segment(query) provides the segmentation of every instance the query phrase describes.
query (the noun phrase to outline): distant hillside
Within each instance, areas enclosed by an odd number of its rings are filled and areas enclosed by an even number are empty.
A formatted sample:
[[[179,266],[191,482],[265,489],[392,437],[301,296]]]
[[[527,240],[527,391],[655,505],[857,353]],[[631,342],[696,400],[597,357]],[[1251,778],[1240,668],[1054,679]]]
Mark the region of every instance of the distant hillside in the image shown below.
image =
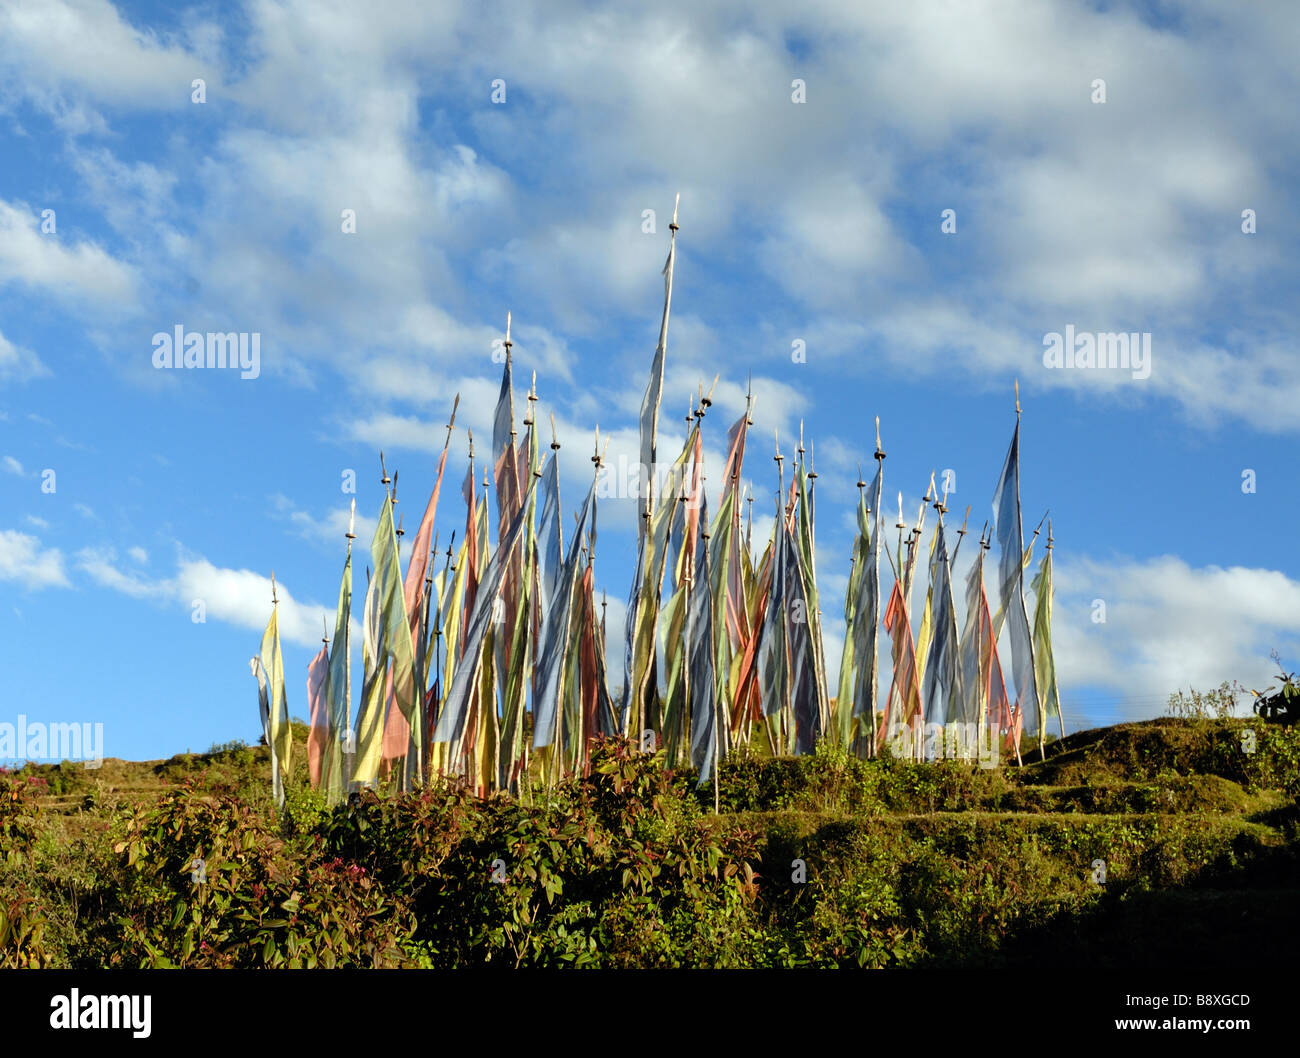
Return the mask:
[[[1247,967],[1290,964],[1300,931],[1300,734],[1252,721],[1162,720],[1080,732],[1048,745],[1048,760],[988,769],[956,762],[859,761],[826,749],[804,758],[736,757],[721,769],[721,814],[713,814],[713,792],[616,742],[602,751],[592,777],[518,804],[500,797],[487,803],[446,787],[409,797],[375,797],[330,812],[299,782],[280,816],[269,803],[269,751],[238,745],[151,762],[104,761],[102,767],[31,765],[0,780],[0,965],[483,965],[718,966],[1157,965]],[[306,729],[297,726],[295,754],[301,779]],[[194,859],[203,859],[205,879],[192,881]]]

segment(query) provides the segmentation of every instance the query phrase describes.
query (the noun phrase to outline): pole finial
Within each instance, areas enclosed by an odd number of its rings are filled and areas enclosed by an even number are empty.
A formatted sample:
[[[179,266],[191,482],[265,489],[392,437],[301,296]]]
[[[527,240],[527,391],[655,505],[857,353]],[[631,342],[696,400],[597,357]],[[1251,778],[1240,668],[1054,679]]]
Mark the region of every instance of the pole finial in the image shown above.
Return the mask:
[[[527,412],[523,424],[531,429],[535,424],[535,410],[533,406],[538,399],[535,392],[536,376],[535,369],[532,373],[532,377],[529,391],[526,397],[528,403]]]
[[[702,396],[701,401],[702,408],[706,409],[712,405],[712,397],[721,374],[715,374],[715,377],[711,384],[710,388],[707,394]]]
[[[1019,418],[1021,414],[1021,409],[1019,395],[1018,377],[1014,380],[1015,402],[1015,407],[1017,418]]]

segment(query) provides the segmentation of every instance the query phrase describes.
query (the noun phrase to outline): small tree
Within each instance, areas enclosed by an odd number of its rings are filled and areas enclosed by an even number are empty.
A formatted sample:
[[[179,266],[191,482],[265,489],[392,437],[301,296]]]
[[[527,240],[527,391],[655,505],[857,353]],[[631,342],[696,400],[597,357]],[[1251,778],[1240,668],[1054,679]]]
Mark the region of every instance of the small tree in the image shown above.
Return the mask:
[[[1257,699],[1266,699],[1280,695],[1289,708],[1293,700],[1300,697],[1300,683],[1297,682],[1295,672],[1288,673],[1283,666],[1279,652],[1274,648],[1270,653],[1270,657],[1277,665],[1279,669],[1279,674],[1277,678],[1281,681],[1281,686],[1275,690],[1272,686],[1261,692],[1256,690],[1252,692]]]

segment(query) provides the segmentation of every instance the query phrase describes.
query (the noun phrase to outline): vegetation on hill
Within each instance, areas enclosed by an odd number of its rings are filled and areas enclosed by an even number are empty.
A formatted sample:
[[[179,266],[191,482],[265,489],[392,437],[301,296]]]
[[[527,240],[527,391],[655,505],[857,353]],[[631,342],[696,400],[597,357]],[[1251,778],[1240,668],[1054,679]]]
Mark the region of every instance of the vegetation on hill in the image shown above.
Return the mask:
[[[1300,733],[1252,721],[1165,719],[1075,734],[1051,744],[1047,761],[991,769],[955,762],[860,761],[826,748],[802,758],[733,757],[720,769],[720,814],[713,813],[713,792],[616,739],[602,744],[590,777],[519,802],[500,797],[482,801],[448,785],[407,796],[365,794],[330,812],[304,782],[293,784],[283,813],[269,802],[267,749],[235,743],[161,762],[45,765],[0,775],[0,966],[410,966],[767,966],[1268,965],[1289,962],[1300,921]]]

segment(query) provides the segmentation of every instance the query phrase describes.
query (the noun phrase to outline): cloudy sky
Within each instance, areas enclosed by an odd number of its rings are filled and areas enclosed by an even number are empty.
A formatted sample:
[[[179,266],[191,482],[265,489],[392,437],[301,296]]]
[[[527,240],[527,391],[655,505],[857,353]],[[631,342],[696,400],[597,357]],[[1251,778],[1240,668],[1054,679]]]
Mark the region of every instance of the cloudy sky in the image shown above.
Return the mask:
[[[491,355],[511,310],[518,377],[537,371],[542,414],[557,418],[566,509],[586,494],[595,424],[612,437],[611,460],[634,458],[636,418],[656,337],[673,197],[681,193],[679,245],[661,439],[677,437],[696,386],[720,376],[706,431],[706,464],[715,466],[751,374],[757,399],[747,475],[757,493],[755,537],[771,523],[774,430],[787,457],[800,424],[816,451],[819,571],[831,671],[837,668],[858,461],[870,468],[875,414],[888,452],[885,493],[914,507],[932,471],[952,471],[951,509],[982,526],[1014,423],[1013,381],[1021,382],[1024,515],[1030,529],[1049,507],[1056,537],[1058,665],[1069,728],[1155,715],[1176,687],[1269,683],[1271,648],[1300,669],[1300,562],[1296,556],[1297,271],[1300,19],[1288,3],[1086,3],[713,4],[481,4],[273,0],[187,5],[74,0],[9,0],[0,10],[0,618],[6,674],[0,720],[103,721],[106,755],[151,758],[259,732],[250,659],[269,613],[271,569],[280,584],[291,712],[305,714],[305,669],[338,591],[351,469],[358,479],[358,582],[380,497],[378,449],[398,468],[408,528],[424,505],[453,397],[461,395],[458,423],[487,438],[501,369]],[[260,373],[155,370],[153,336],[176,328],[260,334]],[[1149,333],[1149,378],[1127,370],[1045,367],[1046,334]],[[612,643],[631,579],[633,501],[603,501],[597,584],[608,591]],[[442,537],[464,521],[453,486],[443,491]],[[456,430],[449,480],[464,474],[465,432]]]

